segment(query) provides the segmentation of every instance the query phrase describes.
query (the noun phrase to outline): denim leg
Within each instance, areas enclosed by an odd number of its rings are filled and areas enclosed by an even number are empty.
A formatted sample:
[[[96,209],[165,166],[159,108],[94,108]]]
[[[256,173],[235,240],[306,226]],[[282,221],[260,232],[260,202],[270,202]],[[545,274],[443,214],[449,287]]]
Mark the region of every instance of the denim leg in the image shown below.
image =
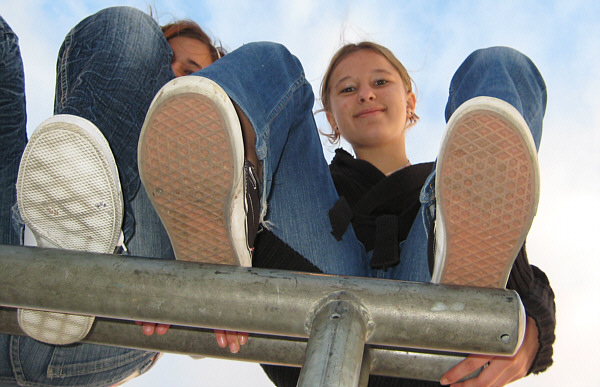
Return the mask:
[[[124,227],[129,239],[134,232],[133,201],[140,184],[137,169],[137,142],[147,109],[157,91],[174,76],[170,66],[172,52],[159,27],[151,17],[133,8],[119,7],[106,9],[85,19],[67,35],[58,56],[55,113],[77,115],[92,121],[102,132],[109,142],[118,166],[125,199],[126,212]],[[154,352],[87,344],[60,346],[47,345],[26,337],[0,335],[0,385],[13,385],[18,381],[20,385],[51,386],[85,385],[96,386],[112,385],[137,371],[145,372],[152,363]],[[155,256],[163,254],[155,249],[154,242],[142,243],[138,241],[132,254]],[[137,195],[140,199],[138,206],[142,218],[149,210],[143,203],[143,195]],[[24,138],[19,154],[24,146]]]
[[[143,185],[140,185],[137,193],[131,202],[132,209],[135,216],[135,224],[124,230],[125,235],[131,235],[126,245],[129,255],[152,258],[176,259],[167,233],[147,194]]]
[[[339,242],[332,236],[328,213],[338,198],[324,155],[312,111],[314,98],[311,86],[306,80],[300,62],[284,47],[278,44],[262,42],[245,45],[196,74],[212,79],[220,85],[243,111],[253,125],[256,135],[256,150],[263,167],[262,201],[261,207],[266,210],[266,226],[278,237],[326,273],[352,275],[367,275],[368,263],[364,249],[350,228]]]
[[[478,96],[486,96],[498,98],[510,104],[518,110],[530,128],[536,147],[539,150],[542,133],[542,127],[547,101],[546,85],[539,71],[533,62],[528,57],[516,50],[506,47],[493,47],[474,51],[460,66],[453,77],[450,86],[450,90],[445,112],[446,121],[448,121],[453,113],[460,105],[468,100]]]
[[[132,236],[134,220],[131,203],[140,185],[137,163],[137,145],[140,131],[150,104],[155,95],[162,86],[174,77],[170,64],[172,52],[157,23],[148,15],[136,9],[127,7],[115,7],[105,9],[85,19],[68,33],[58,55],[55,101],[55,114],[72,114],[88,119],[99,128],[109,143],[119,170],[125,205],[124,228],[127,240]]]
[[[545,82],[535,65],[528,57],[513,49],[505,47],[494,47],[475,51],[463,62],[453,77],[450,87],[450,92],[446,108],[446,122],[461,104],[474,97],[483,96],[494,97],[506,101],[518,110],[524,118],[530,129],[537,149],[539,149],[542,132],[542,122],[545,111],[547,98]],[[423,187],[420,197],[421,208],[402,250],[401,260],[408,260],[408,266],[420,261],[427,266],[428,258],[428,238],[432,237],[431,232],[431,226],[435,219],[435,167]],[[418,272],[414,280],[423,281],[422,272]],[[400,273],[397,277],[410,278],[413,274]]]
[[[26,130],[26,116],[23,66],[18,43],[18,38],[4,19],[0,16],[0,154],[3,160],[0,164],[0,244],[19,244],[19,237],[11,225],[12,213],[11,209],[16,200],[16,180],[21,156],[27,141]]]
[[[127,349],[86,344],[78,344],[66,346],[53,346],[39,342],[27,337],[0,335],[0,386],[111,386],[137,371],[144,372],[151,367],[155,353]]]

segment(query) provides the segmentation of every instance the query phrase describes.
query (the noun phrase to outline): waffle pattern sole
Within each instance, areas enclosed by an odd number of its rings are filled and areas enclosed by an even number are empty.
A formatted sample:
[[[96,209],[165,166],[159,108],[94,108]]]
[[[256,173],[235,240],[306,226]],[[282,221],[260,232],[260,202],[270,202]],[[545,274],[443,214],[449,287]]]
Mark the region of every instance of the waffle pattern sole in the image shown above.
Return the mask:
[[[92,327],[94,321],[94,317],[90,316],[75,315],[52,312],[22,309],[18,309],[18,323],[25,333],[39,341],[57,345],[65,345],[77,342],[84,338]]]
[[[514,260],[524,241],[536,211],[539,193],[539,171],[537,165],[537,157],[529,131],[499,112],[483,109],[476,109],[461,116],[448,133],[438,160],[436,180],[436,195],[438,203],[438,217],[443,223],[445,239],[445,260],[439,283],[504,288]]]
[[[17,199],[20,212],[26,224],[34,233],[39,246],[103,253],[112,253],[119,240],[123,210],[123,206],[117,170],[110,148],[100,131],[90,122],[78,117],[63,115],[49,118],[37,128],[24,151],[20,165],[17,182]],[[39,341],[57,345],[65,345],[80,341],[88,334],[95,317],[25,309],[18,309],[18,321],[24,332]]]
[[[233,265],[240,265],[231,237],[230,211],[234,200],[243,200],[243,189],[235,189],[241,182],[241,172],[234,169],[235,157],[233,147],[223,114],[215,102],[205,95],[193,92],[175,94],[155,102],[154,110],[148,117],[141,135],[138,153],[140,176],[149,196],[167,231],[178,260]]]
[[[122,208],[122,201],[119,189],[110,168],[109,161],[103,152],[78,125],[62,122],[52,122],[40,127],[32,136],[22,156],[17,183],[17,198],[20,212],[25,222],[34,233],[37,239],[42,238],[59,248],[112,254],[121,234]]]

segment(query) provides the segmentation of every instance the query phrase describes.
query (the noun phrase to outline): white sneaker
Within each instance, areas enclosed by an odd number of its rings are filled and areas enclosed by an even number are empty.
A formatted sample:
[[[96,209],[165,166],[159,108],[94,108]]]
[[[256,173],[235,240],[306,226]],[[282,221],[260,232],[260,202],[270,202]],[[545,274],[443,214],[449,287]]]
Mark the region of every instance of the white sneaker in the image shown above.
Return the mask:
[[[113,253],[122,240],[121,226],[123,214],[123,201],[117,168],[107,141],[95,125],[80,117],[69,115],[58,115],[45,120],[33,133],[24,151],[20,164],[17,182],[17,201],[20,213],[26,225],[33,233],[39,247],[46,247],[102,253]],[[94,317],[23,309],[18,310],[18,321],[24,332],[36,340],[57,345],[76,343],[85,337],[93,324]],[[65,283],[56,286],[69,286]]]
[[[492,97],[477,97],[466,102],[458,108],[449,120],[437,162],[435,188],[436,192],[435,261],[432,282],[438,283],[500,288],[505,288],[515,258],[523,244],[536,212],[539,195],[539,170],[535,145],[528,126],[518,111],[508,103]]]
[[[152,203],[168,233],[176,258],[180,260],[232,265],[251,266],[251,242],[249,246],[245,196],[244,148],[240,123],[234,107],[228,96],[214,81],[198,76],[189,76],[175,79],[165,85],[158,93],[151,105],[141,132],[138,148],[138,166],[141,179]]]

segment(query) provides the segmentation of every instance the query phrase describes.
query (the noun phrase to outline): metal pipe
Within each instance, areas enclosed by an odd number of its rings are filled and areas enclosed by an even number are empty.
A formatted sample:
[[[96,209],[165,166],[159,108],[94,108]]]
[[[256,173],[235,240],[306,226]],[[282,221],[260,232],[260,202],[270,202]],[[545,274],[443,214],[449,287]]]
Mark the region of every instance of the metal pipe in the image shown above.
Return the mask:
[[[366,319],[360,311],[361,307],[351,300],[344,298],[350,298],[342,294],[324,305],[317,312],[313,320],[312,327],[308,341],[304,362],[297,385],[301,387],[322,386],[320,387],[352,386],[357,387],[359,383],[366,335]]]
[[[468,353],[513,354],[519,347],[524,329],[524,310],[516,292],[507,290],[472,288],[350,277],[303,274],[277,270],[224,266],[60,250],[12,246],[2,246],[0,252],[0,271],[3,277],[0,287],[0,305],[84,314],[121,319],[151,321],[183,326],[196,326],[295,337],[308,337],[313,312],[325,298],[339,292],[348,292],[364,307],[369,315],[367,344]]]
[[[82,342],[92,344],[99,344],[187,355],[193,355],[248,362],[299,367],[303,364],[307,345],[307,339],[251,334],[248,342],[236,355],[216,345],[213,331],[208,329],[173,326],[165,336],[146,336],[141,333],[141,327],[132,322],[127,321],[98,318],[90,333]],[[363,353],[371,358],[363,361],[362,376],[368,380],[369,373],[375,375],[435,381],[439,381],[442,375],[465,358],[465,355],[454,353],[428,353],[411,351],[400,349],[369,346],[369,350]],[[16,309],[0,308],[0,333],[16,335],[24,335],[17,322]]]

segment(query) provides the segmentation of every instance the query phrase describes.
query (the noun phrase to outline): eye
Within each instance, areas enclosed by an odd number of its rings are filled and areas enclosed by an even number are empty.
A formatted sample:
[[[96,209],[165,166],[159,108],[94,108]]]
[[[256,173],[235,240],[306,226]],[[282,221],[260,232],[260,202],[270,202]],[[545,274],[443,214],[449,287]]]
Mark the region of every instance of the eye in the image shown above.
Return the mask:
[[[340,90],[340,94],[349,93],[355,90],[356,89],[352,86],[348,87],[346,87]]]
[[[388,83],[388,81],[384,79],[380,79],[382,80],[378,80],[374,82],[374,85],[379,86],[384,85]]]

